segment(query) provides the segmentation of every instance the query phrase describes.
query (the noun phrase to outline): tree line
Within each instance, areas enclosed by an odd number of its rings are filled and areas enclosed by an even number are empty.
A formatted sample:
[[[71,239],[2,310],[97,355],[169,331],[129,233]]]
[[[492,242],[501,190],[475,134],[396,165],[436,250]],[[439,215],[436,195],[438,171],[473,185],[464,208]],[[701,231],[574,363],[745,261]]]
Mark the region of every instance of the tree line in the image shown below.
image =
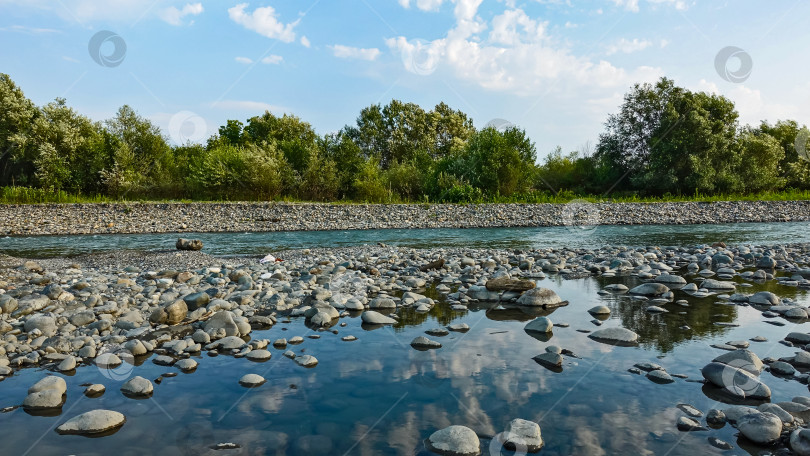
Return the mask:
[[[310,124],[292,115],[277,115],[267,112],[243,121],[231,119],[203,144],[172,145],[158,127],[125,105],[111,119],[98,123],[76,112],[61,98],[37,107],[6,74],[0,74],[0,187],[18,186],[127,199],[290,199],[320,201],[425,202],[531,201],[539,195],[562,193],[600,195],[618,194],[651,195],[724,194],[810,188],[810,164],[802,156],[801,138],[806,138],[806,128],[791,120],[740,126],[734,104],[725,97],[682,89],[665,77],[654,84],[637,84],[626,95],[618,113],[610,115],[594,149],[564,153],[559,147],[538,164],[535,145],[520,127],[476,129],[468,115],[441,102],[431,110],[396,100],[363,108],[355,122],[334,133],[318,135]]]

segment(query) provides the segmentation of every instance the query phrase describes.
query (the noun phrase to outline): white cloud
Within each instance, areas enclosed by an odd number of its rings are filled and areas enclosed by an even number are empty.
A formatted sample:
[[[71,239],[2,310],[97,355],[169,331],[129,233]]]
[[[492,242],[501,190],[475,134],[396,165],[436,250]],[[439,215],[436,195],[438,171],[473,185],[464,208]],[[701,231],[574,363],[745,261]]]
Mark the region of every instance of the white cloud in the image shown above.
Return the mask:
[[[438,11],[444,0],[416,0],[415,3],[417,8],[423,11]],[[410,8],[410,0],[398,0],[398,2],[402,7],[406,8]]]
[[[609,56],[620,52],[627,54],[644,50],[653,44],[650,40],[639,40],[637,37],[632,40],[628,40],[622,37],[618,42],[609,45],[606,52]]]
[[[160,11],[160,18],[171,25],[179,26],[183,24],[183,18],[187,16],[195,16],[201,14],[204,10],[201,3],[187,3],[181,10],[174,6],[169,7]]]
[[[684,11],[688,9],[687,1],[681,0],[645,0],[649,3],[656,5],[672,6],[679,11]],[[640,12],[639,0],[613,0],[613,2],[616,6],[621,7],[628,11],[635,12]]]
[[[311,44],[309,40],[306,36],[302,36],[300,39],[300,43],[305,47],[308,48],[312,45]]]
[[[578,93],[584,90],[594,91],[600,88],[627,88],[634,82],[654,80],[663,73],[660,69],[642,66],[629,70],[617,67],[604,60],[594,61],[587,57],[576,55],[548,34],[547,23],[530,17],[522,9],[512,9],[494,17],[489,25],[476,14],[482,0],[454,0],[456,24],[444,38],[424,43],[401,36],[385,40],[388,47],[401,53],[406,69],[417,74],[428,74],[445,69],[455,74],[458,79],[465,80],[488,90],[508,92],[524,96],[543,94],[553,91],[568,93]]]
[[[228,9],[230,19],[248,29],[256,32],[266,37],[273,39],[277,39],[285,43],[289,43],[295,40],[296,36],[294,29],[300,21],[299,19],[291,23],[285,24],[280,21],[274,8],[269,6],[257,8],[251,13],[245,11],[248,5],[247,3],[243,3]]]
[[[639,8],[638,1],[640,0],[613,0],[614,4],[619,7],[624,7],[626,10],[634,12],[639,12]]]
[[[376,59],[380,54],[380,50],[376,48],[359,48],[336,44],[332,46],[328,46],[333,52],[334,56],[339,58],[358,59],[372,61]]]
[[[743,84],[734,84],[724,85],[722,89],[715,83],[702,79],[691,90],[704,92],[727,97],[734,103],[739,115],[740,124],[758,125],[762,120],[767,120],[772,123],[777,120],[790,118],[795,119],[805,117],[809,112],[803,112],[794,104],[788,105],[776,103],[766,98],[760,90],[748,87]]]
[[[283,57],[279,55],[269,55],[271,56],[264,57],[261,61],[262,63],[267,64],[279,64],[283,61]]]
[[[236,62],[246,64],[252,64],[253,62],[253,60],[249,58],[239,56],[235,58],[235,60]]]
[[[41,28],[31,27],[20,25],[13,25],[8,27],[0,27],[0,31],[5,31],[18,32],[28,34],[42,34],[61,33],[60,30],[45,28]]]
[[[289,112],[287,108],[263,102],[253,101],[227,100],[215,102],[214,107],[222,109],[237,111],[245,111],[258,112],[269,111],[278,113],[283,112]]]

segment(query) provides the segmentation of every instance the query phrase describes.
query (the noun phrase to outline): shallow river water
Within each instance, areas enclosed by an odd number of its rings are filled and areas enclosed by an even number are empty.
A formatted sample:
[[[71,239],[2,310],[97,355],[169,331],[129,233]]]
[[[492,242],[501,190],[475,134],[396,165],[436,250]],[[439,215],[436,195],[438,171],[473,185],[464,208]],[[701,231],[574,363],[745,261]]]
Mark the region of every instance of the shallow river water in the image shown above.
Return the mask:
[[[756,308],[724,305],[715,297],[699,299],[675,290],[676,298],[689,300],[689,307],[666,303],[669,313],[654,316],[644,311],[644,304],[621,295],[598,296],[597,292],[610,283],[638,284],[634,276],[567,280],[551,275],[537,284],[552,289],[571,304],[546,314],[555,324],[568,323],[570,327],[555,327],[550,340],[538,340],[522,330],[535,315],[526,310],[493,304],[457,313],[441,302],[425,315],[401,309],[402,321],[393,327],[364,328],[358,316],[343,318],[337,332],[312,332],[299,317],[251,334],[254,339],[304,336],[304,343],[286,349],[316,356],[320,364],[307,370],[272,348],[273,358],[261,364],[228,356],[198,356],[199,366],[191,375],[153,364],[148,357],[110,371],[84,366],[67,378],[67,399],[60,416],[31,416],[20,408],[0,415],[0,426],[5,432],[0,454],[16,455],[111,454],[119,456],[139,454],[203,455],[211,445],[226,442],[239,443],[241,449],[216,451],[211,454],[298,455],[391,454],[404,455],[427,454],[423,441],[434,431],[452,424],[467,425],[480,435],[483,454],[513,454],[489,442],[511,419],[520,418],[539,422],[545,443],[542,455],[639,455],[758,454],[762,449],[738,440],[731,426],[699,432],[679,432],[674,424],[683,413],[675,406],[684,402],[704,411],[727,407],[713,389],[689,380],[701,380],[700,368],[724,352],[709,345],[764,336],[768,342],[751,342],[751,348],[760,358],[790,356],[797,350],[777,343],[790,331],[810,332],[810,323],[769,325]],[[690,244],[712,240],[794,242],[808,236],[805,224],[789,224],[766,230],[752,224],[717,227],[633,227],[624,238],[620,226],[600,235],[598,243],[629,244]],[[98,439],[58,435],[53,429],[68,418],[96,408],[116,410],[127,416],[127,423],[115,434]],[[601,327],[622,326],[639,333],[639,347],[619,347],[596,342],[579,330],[597,330],[586,310],[602,303],[613,311]],[[401,244],[448,242],[482,242],[486,236],[516,240],[530,229],[516,230],[459,230],[416,241],[414,231]],[[18,404],[43,372],[27,368],[0,383],[0,407]],[[138,375],[154,380],[167,371],[178,375],[163,379],[150,399],[136,400],[123,397],[118,388],[129,376]],[[439,350],[417,351],[408,344],[425,330],[452,323],[468,323],[470,332],[431,338],[444,344]],[[773,391],[771,402],[788,401],[799,395],[809,395],[807,385],[763,372],[761,378]],[[656,362],[672,373],[689,376],[663,385],[627,371],[637,362]],[[531,359],[551,344],[573,351],[578,357],[566,356],[561,373],[548,370]],[[766,290],[810,306],[808,292],[771,282],[738,289],[747,293]],[[269,249],[282,247],[274,241],[293,234],[275,233],[258,235],[209,235],[208,246],[226,238],[232,247],[220,253],[240,253],[239,236],[266,236]],[[263,375],[268,382],[255,390],[241,387],[237,380],[247,372]],[[93,400],[82,395],[84,383],[104,383],[108,392]],[[313,246],[326,242],[326,233],[309,233],[311,244],[302,238],[283,247]],[[539,234],[520,240],[534,246],[557,242],[554,234]],[[397,243],[396,233],[386,232],[365,238],[367,242]],[[714,436],[734,445],[734,451],[722,452],[707,443]],[[91,249],[104,250],[111,247],[103,241],[139,236],[105,236],[93,241]],[[0,251],[14,251],[17,240],[0,240]],[[94,237],[82,237],[69,244],[88,246]],[[68,249],[68,243],[52,241],[48,249]],[[344,335],[356,335],[357,341],[340,341]],[[738,323],[740,327],[720,326],[717,322]]]
[[[250,254],[290,249],[325,247],[347,247],[380,242],[393,245],[417,248],[445,247],[498,248],[598,247],[610,245],[644,246],[648,245],[679,246],[723,241],[729,244],[772,244],[802,242],[810,242],[810,222],[788,222],[784,223],[755,223],[688,225],[635,225],[631,226],[607,225],[588,227],[541,227],[446,229],[406,229],[240,233],[131,234],[123,235],[27,236],[0,238],[0,253],[33,258],[70,255],[126,249],[139,250],[173,249],[178,236],[201,239],[205,246],[203,251],[215,255]]]

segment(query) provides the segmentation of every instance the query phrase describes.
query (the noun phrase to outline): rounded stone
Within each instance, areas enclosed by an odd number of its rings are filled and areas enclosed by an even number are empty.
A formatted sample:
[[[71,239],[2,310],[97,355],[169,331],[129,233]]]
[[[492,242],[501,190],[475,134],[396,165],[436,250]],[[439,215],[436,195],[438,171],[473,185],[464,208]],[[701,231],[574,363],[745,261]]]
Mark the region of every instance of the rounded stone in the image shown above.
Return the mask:
[[[478,438],[474,431],[464,426],[457,425],[453,425],[435,432],[428,438],[426,444],[429,450],[440,455],[453,456],[474,456],[480,454],[480,443]]]
[[[240,378],[239,382],[242,386],[251,388],[260,386],[266,382],[265,378],[259,375],[255,374],[247,374]]]
[[[145,378],[139,376],[135,376],[126,381],[120,388],[125,395],[132,397],[148,397],[152,395],[154,387],[151,381]]]
[[[107,433],[119,429],[126,421],[125,416],[119,412],[107,410],[92,410],[79,415],[65,422],[56,429],[59,434],[65,434],[93,435]]]

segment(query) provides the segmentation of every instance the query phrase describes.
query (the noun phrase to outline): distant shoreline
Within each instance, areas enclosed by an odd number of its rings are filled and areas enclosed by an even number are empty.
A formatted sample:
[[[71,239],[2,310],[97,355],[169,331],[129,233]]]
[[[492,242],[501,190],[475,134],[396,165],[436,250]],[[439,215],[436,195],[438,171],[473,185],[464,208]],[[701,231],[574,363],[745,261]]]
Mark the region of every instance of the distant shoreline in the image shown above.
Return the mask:
[[[205,203],[120,203],[0,205],[0,235],[138,234],[143,233],[314,231],[337,230],[432,228],[464,228],[602,225],[669,225],[723,223],[810,221],[810,201],[730,201],[724,202],[590,203],[548,204],[340,204],[265,202]]]

